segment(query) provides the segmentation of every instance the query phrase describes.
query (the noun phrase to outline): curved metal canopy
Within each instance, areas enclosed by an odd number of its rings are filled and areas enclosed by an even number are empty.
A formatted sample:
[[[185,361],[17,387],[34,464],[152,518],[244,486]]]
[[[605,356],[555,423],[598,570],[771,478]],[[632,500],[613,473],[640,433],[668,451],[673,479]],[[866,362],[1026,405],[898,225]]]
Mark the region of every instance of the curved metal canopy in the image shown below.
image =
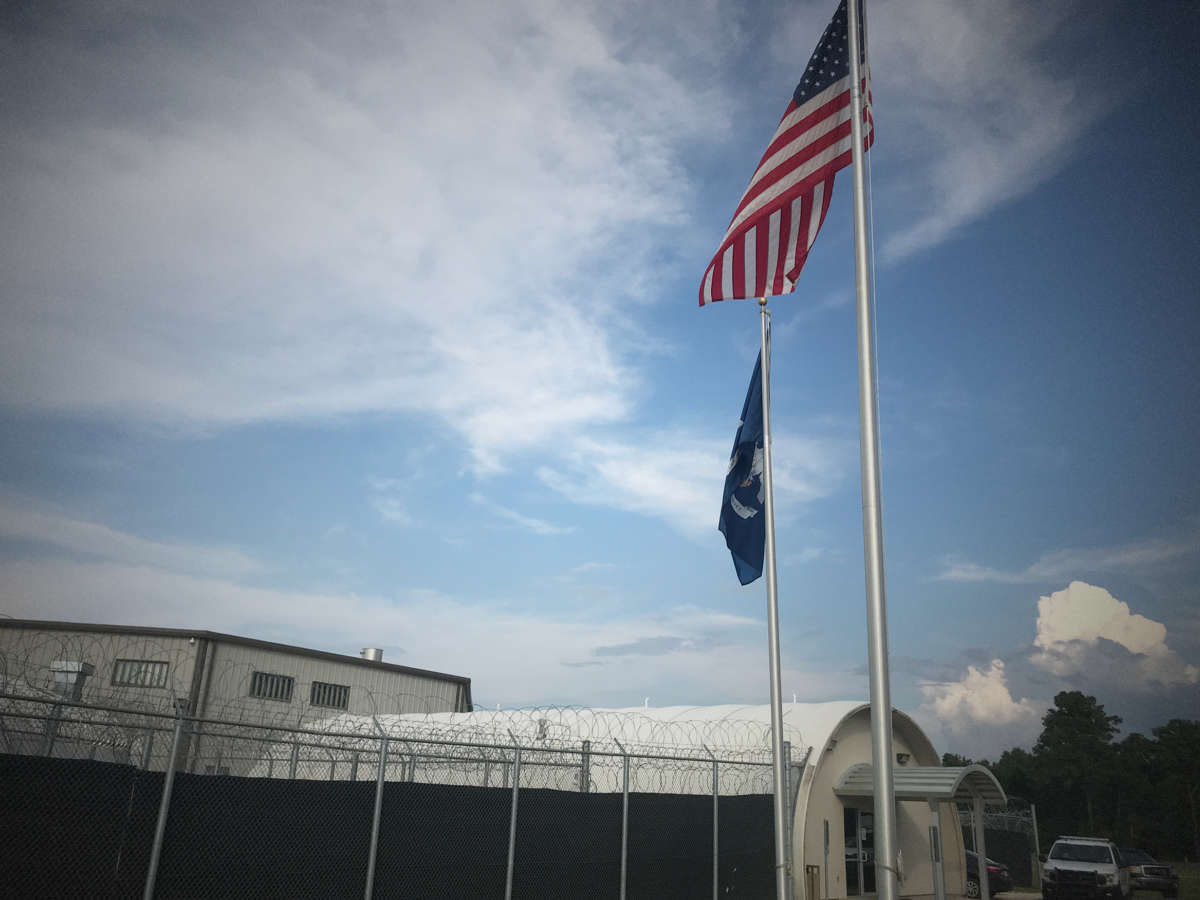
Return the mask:
[[[969,801],[978,796],[990,805],[1005,805],[1007,801],[1005,792],[993,774],[984,766],[970,765],[963,767],[915,766],[895,767],[893,771],[894,792],[896,800],[924,800]],[[841,796],[873,797],[873,771],[870,763],[859,763],[847,768],[834,788],[834,793]]]

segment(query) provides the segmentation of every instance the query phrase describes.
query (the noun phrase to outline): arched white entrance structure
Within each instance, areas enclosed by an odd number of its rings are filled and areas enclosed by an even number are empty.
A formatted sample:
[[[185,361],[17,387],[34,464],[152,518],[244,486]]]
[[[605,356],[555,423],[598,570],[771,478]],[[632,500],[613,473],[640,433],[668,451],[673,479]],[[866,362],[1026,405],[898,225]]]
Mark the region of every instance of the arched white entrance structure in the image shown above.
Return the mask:
[[[873,795],[869,707],[866,703],[809,704],[815,715],[795,722],[812,748],[804,767],[795,801],[793,851],[796,869],[795,897],[804,900],[835,900],[874,895]],[[937,900],[966,894],[965,856],[956,804],[963,801],[976,804],[976,843],[987,858],[980,827],[983,804],[1005,804],[1005,793],[992,774],[982,766],[942,767],[937,752],[914,720],[898,710],[893,710],[894,780],[901,895],[906,898]],[[986,866],[981,867],[981,889],[986,892]]]

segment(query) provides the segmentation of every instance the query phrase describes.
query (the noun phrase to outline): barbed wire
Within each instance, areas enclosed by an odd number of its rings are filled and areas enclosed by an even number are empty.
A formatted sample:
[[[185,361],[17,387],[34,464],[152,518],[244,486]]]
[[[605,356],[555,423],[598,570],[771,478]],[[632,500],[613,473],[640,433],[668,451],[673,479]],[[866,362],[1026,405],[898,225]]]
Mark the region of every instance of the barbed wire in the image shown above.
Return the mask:
[[[1006,831],[1029,835],[1033,833],[1034,821],[1031,809],[1026,805],[1015,804],[1010,800],[1010,805],[1006,807],[986,806],[984,810],[983,821],[986,828],[998,831]],[[974,825],[973,811],[967,806],[960,805],[958,809],[960,824],[965,827]]]
[[[194,774],[339,781],[375,779],[383,751],[385,780],[458,786],[511,787],[519,745],[521,786],[615,794],[623,791],[625,758],[630,759],[629,791],[646,793],[711,794],[715,766],[718,792],[723,795],[764,794],[772,790],[772,771],[768,760],[697,755],[687,747],[668,753],[594,750],[589,743],[573,746],[524,746],[512,743],[473,743],[378,727],[338,730],[293,728],[185,717],[184,754],[177,765]],[[170,745],[176,717],[159,712],[94,706],[84,702],[0,693],[0,753],[88,759],[162,770],[167,767],[166,748]]]

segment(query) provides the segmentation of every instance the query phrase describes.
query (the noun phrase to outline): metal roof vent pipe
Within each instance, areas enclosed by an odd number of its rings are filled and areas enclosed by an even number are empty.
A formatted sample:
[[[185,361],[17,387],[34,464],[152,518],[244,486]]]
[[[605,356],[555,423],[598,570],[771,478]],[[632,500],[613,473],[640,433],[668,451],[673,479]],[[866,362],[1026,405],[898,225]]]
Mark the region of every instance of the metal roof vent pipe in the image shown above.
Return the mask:
[[[363,648],[360,652],[360,656],[368,661],[377,662],[382,662],[383,658],[383,652],[382,648]]]

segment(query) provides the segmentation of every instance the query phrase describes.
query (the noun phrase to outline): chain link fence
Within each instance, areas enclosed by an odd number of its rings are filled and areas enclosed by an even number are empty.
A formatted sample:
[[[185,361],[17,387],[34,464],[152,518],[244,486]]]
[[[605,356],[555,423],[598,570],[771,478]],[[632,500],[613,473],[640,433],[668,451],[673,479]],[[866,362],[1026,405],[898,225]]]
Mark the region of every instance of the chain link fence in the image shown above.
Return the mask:
[[[760,759],[658,754],[583,741],[572,746],[461,741],[372,722],[372,731],[323,730],[189,718],[182,707],[173,714],[0,693],[0,882],[27,898],[96,897],[637,898],[770,897],[774,886],[772,766]]]
[[[986,807],[983,814],[984,840],[988,858],[1003,863],[1008,869],[1015,885],[1030,888],[1039,888],[1040,868],[1038,858],[1036,807],[1018,798],[1011,798],[1007,807]],[[969,807],[959,806],[959,816],[965,848],[975,850],[975,841],[973,813]]]

